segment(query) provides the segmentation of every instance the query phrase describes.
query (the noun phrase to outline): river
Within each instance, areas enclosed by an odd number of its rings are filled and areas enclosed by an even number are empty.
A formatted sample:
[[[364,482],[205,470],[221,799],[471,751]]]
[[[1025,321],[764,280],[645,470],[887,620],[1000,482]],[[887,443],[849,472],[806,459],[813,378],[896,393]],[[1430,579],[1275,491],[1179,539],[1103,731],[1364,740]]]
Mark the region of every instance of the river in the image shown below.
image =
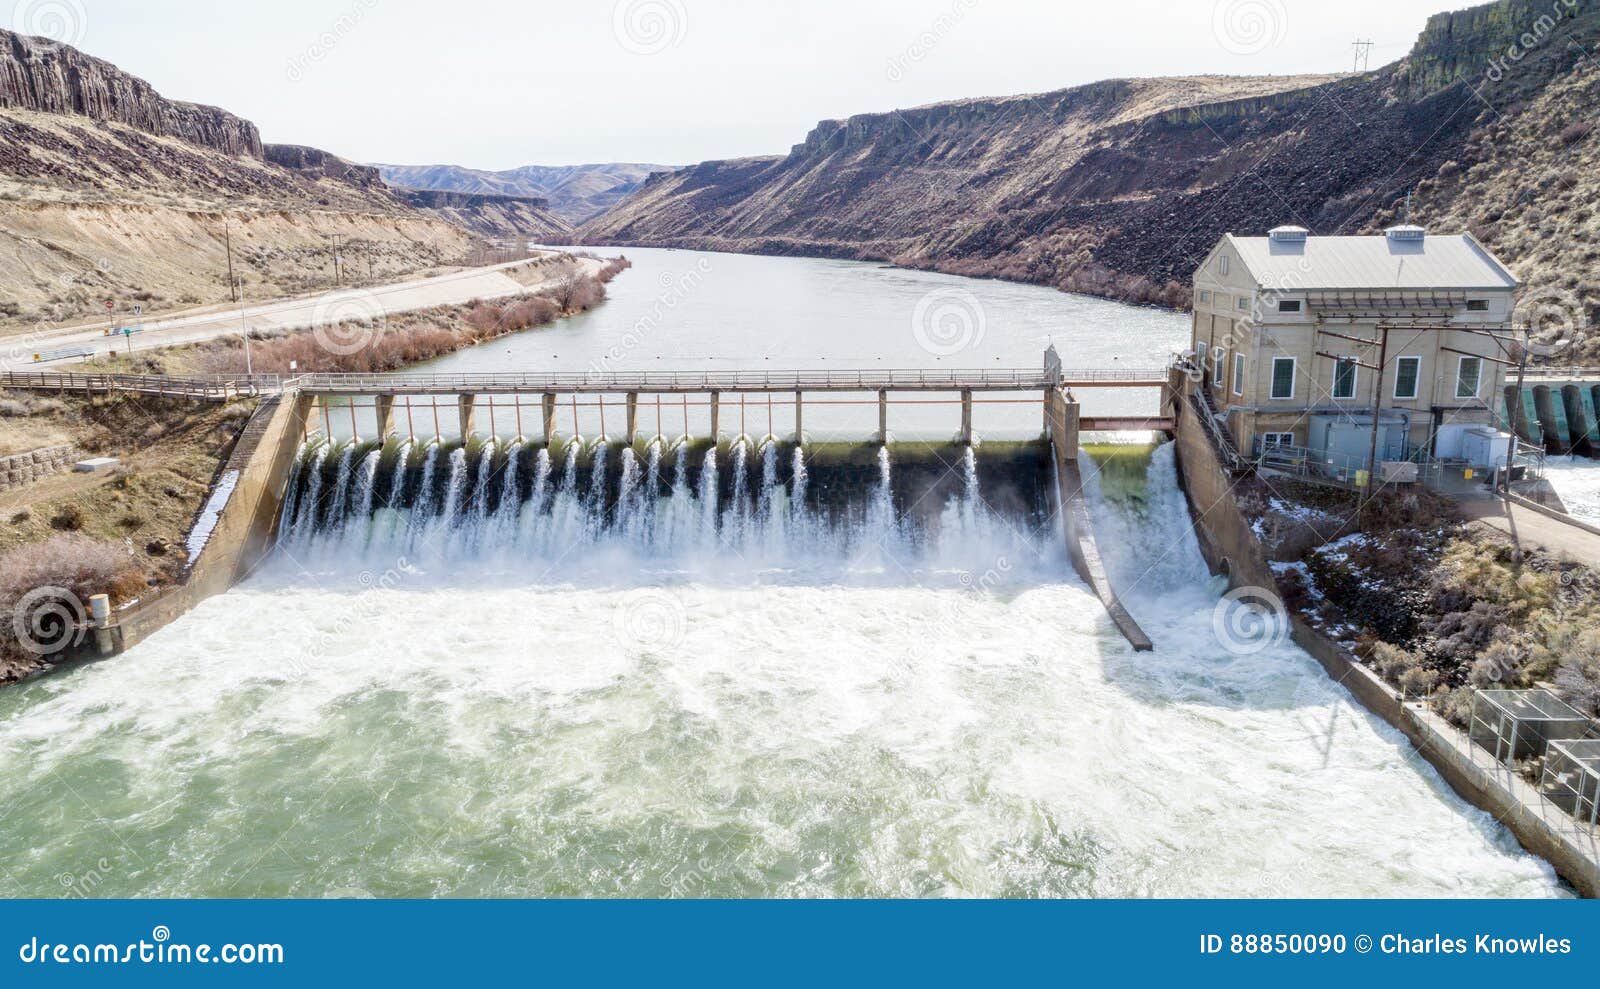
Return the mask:
[[[1119,469],[1092,489],[1108,563],[1158,650],[1133,654],[1064,561],[1055,530],[999,490],[999,444],[952,464],[935,506],[917,506],[903,486],[919,452],[910,436],[948,434],[939,408],[904,409],[903,431],[824,517],[805,496],[804,456],[781,471],[755,448],[669,472],[663,444],[657,488],[639,484],[647,457],[633,457],[610,500],[553,456],[531,469],[532,448],[499,447],[525,466],[492,500],[419,504],[356,496],[378,463],[346,458],[339,520],[288,523],[281,551],[257,574],[114,661],[76,667],[0,692],[0,813],[6,827],[0,893],[13,896],[1563,896],[1551,869],[1451,792],[1396,733],[1365,713],[1302,651],[1278,637],[1241,637],[1200,558],[1168,446],[1097,450]],[[1156,365],[1186,337],[1184,317],[1018,286],[843,262],[635,251],[607,304],[579,319],[449,357],[440,369],[742,366],[1034,366],[1052,340],[1069,366]],[[923,323],[931,294],[982,315],[980,322]],[[992,420],[984,435],[1037,433],[1037,407]],[[834,429],[868,434],[874,414],[840,406]],[[417,451],[420,466],[464,478],[451,457]],[[1147,396],[1111,395],[1120,411],[1146,408]],[[702,272],[692,289],[664,305],[686,272]]]

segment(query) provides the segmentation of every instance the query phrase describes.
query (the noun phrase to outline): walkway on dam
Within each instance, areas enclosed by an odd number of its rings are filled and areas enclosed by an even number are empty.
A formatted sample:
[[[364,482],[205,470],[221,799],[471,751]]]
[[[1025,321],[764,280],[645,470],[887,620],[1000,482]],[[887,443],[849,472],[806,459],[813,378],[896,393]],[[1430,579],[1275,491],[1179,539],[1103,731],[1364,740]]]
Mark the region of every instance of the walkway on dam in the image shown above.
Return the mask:
[[[1565,558],[1600,572],[1600,535],[1576,524],[1558,519],[1516,502],[1508,503],[1500,497],[1481,495],[1459,499],[1459,503],[1464,515],[1470,520],[1509,537],[1520,546],[1539,549],[1557,558]]]

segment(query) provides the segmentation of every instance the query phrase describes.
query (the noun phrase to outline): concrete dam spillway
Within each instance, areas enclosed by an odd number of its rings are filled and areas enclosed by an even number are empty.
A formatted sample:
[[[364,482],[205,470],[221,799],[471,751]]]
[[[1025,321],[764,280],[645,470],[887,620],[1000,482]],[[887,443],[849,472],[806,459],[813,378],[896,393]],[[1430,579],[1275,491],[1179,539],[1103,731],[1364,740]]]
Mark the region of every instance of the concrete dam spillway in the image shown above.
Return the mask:
[[[306,560],[403,556],[415,563],[488,556],[554,564],[575,551],[604,551],[685,566],[728,568],[840,559],[906,562],[963,559],[981,571],[1056,543],[1037,534],[1052,531],[1049,448],[1043,441],[1006,443],[983,447],[820,443],[809,447],[776,440],[714,443],[694,440],[539,444],[495,439],[448,442],[328,443],[320,438],[309,442],[296,461],[280,513],[279,540],[286,552]]]

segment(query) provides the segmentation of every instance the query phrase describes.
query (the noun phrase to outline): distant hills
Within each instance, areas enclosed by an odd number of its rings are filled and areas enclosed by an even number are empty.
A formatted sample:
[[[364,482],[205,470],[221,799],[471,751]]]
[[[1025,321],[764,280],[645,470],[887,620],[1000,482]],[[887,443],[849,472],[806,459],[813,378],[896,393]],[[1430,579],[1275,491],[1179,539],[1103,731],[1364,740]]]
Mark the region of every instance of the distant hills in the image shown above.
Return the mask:
[[[579,229],[580,242],[855,258],[1040,283],[1129,301],[1188,306],[1192,269],[1223,233],[1260,234],[1280,223],[1298,223],[1319,234],[1372,232],[1399,219],[1406,207],[1414,222],[1477,235],[1569,324],[1600,318],[1592,281],[1600,259],[1600,125],[1600,6],[1563,0],[1504,0],[1433,16],[1407,57],[1369,73],[1336,76],[1118,79],[1046,94],[965,100],[823,122],[786,154],[707,162],[651,178],[635,195]]]
[[[634,163],[607,163],[569,166],[548,166],[530,165],[502,171],[481,170],[452,165],[426,165],[412,166],[381,164],[376,166],[385,181],[392,185],[412,189],[548,199],[550,211],[574,224],[581,224],[604,212],[638,189],[652,172],[669,171],[669,166]]]

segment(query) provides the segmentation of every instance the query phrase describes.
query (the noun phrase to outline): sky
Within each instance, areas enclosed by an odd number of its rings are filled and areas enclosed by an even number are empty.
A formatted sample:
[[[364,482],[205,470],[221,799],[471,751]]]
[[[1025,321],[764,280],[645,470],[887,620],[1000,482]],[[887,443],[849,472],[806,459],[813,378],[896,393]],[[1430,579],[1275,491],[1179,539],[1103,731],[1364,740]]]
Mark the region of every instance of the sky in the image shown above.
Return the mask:
[[[1061,0],[816,0],[774,3],[755,0],[275,0],[269,4],[165,0],[0,0],[0,17],[11,7],[11,29],[66,41],[150,81],[166,96],[216,105],[256,122],[267,142],[312,145],[357,161],[501,168],[625,160],[677,166],[717,158],[786,153],[820,120],[962,98],[1048,91],[1113,77],[1200,74],[1289,74],[1351,70],[1356,38],[1372,40],[1371,67],[1402,58],[1431,14],[1465,5],[1447,0],[1120,0],[1090,4]]]

